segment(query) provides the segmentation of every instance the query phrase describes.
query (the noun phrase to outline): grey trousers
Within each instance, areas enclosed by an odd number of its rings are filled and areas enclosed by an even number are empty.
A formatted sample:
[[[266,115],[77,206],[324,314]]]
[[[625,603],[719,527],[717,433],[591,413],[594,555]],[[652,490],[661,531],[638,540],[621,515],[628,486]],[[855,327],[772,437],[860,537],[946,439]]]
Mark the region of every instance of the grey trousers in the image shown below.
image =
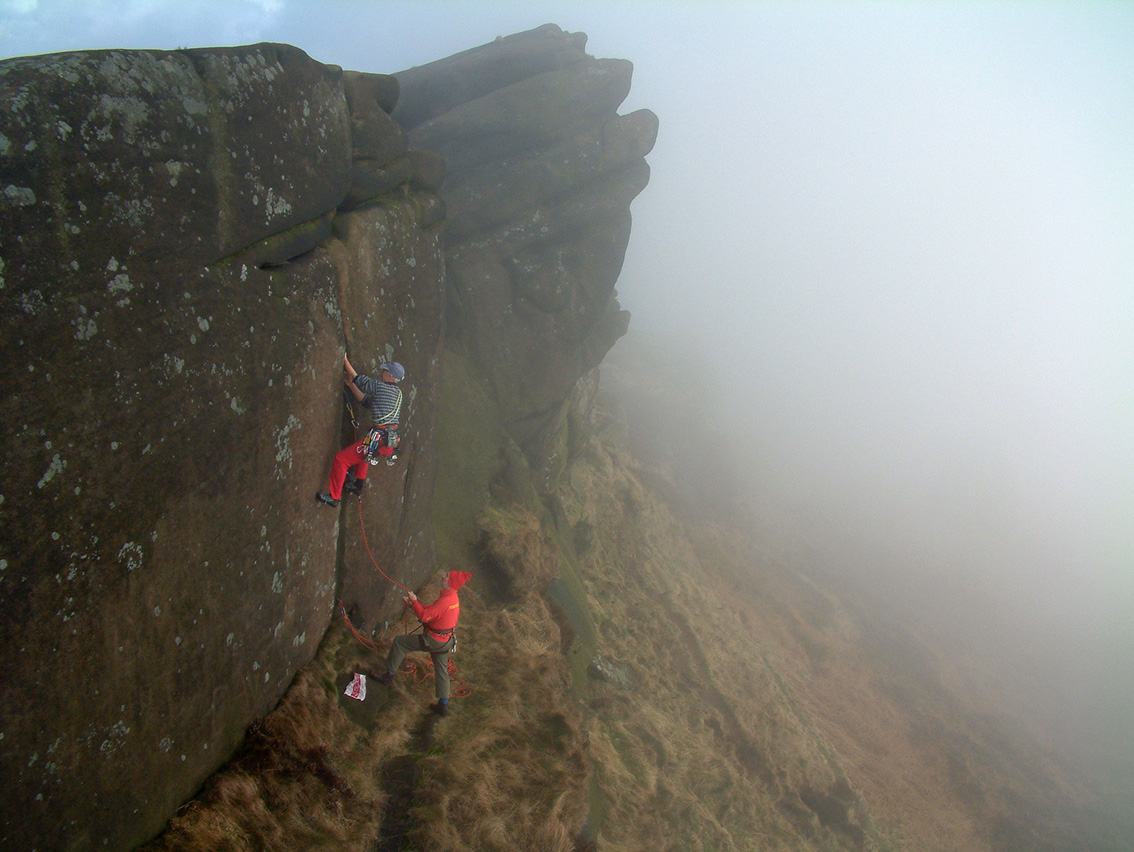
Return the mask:
[[[387,670],[396,672],[400,667],[407,653],[416,652],[428,652],[433,660],[436,694],[439,699],[448,700],[450,696],[450,679],[447,667],[454,643],[455,634],[450,635],[445,642],[440,643],[424,633],[404,635],[395,637],[386,661]]]

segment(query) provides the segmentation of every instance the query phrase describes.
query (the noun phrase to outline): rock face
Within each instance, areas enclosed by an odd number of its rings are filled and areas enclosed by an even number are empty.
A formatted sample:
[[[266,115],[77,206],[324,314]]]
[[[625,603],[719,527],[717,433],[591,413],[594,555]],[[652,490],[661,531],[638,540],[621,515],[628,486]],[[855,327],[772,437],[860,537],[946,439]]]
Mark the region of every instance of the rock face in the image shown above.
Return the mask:
[[[533,465],[553,473],[555,445],[588,374],[627,325],[612,294],[630,231],[629,202],[646,184],[656,121],[650,112],[616,115],[630,84],[630,64],[587,57],[584,36],[546,26],[394,77],[344,72],[282,44],[194,51],[106,51],[15,59],[0,63],[0,414],[6,444],[0,467],[0,777],[0,848],[7,850],[129,849],[150,836],[236,748],[247,725],[278,702],[298,668],[311,660],[339,601],[364,631],[393,613],[400,594],[383,575],[417,586],[434,568],[431,522],[443,335],[500,410],[499,420]],[[338,513],[315,503],[336,451],[355,437],[344,416],[341,365],[344,349],[363,373],[394,357],[407,367],[400,459],[372,468],[363,501],[348,497]]]
[[[233,750],[247,724],[276,703],[298,668],[312,658],[340,595],[361,623],[377,621],[386,598],[358,536],[363,517],[373,554],[395,577],[420,579],[432,566],[428,513],[435,382],[443,302],[438,157],[408,152],[405,135],[387,115],[398,93],[394,78],[342,73],[284,45],[225,50],[81,53],[11,60],[0,64],[0,296],[3,453],[1,482],[0,753],[0,848],[9,849],[129,848],[149,836]],[[353,501],[338,514],[313,502],[344,435],[341,359],[345,347],[363,372],[394,356],[407,366],[405,440],[397,467],[375,467],[361,517]]]
[[[627,327],[629,315],[620,309],[613,292],[630,234],[630,202],[646,185],[650,173],[644,158],[655,142],[658,119],[646,109],[621,117],[616,110],[629,91],[632,67],[626,60],[599,60],[584,54],[586,36],[546,25],[434,63],[397,73],[402,95],[392,115],[408,128],[412,145],[444,154],[448,172],[441,190],[450,216],[446,242],[448,281],[454,304],[448,319],[453,338],[471,354],[476,370],[494,397],[506,427],[536,470],[548,475],[555,462],[555,443],[579,378],[595,366]]]

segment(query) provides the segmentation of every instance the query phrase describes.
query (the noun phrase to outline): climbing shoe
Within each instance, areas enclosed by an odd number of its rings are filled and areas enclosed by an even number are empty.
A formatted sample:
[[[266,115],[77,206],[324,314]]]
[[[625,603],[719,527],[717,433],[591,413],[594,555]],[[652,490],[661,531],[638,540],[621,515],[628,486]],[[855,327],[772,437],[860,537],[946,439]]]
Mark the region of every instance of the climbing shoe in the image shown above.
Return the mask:
[[[394,679],[394,674],[388,671],[384,671],[382,674],[372,677],[379,683],[386,686],[390,686]]]
[[[348,476],[343,486],[344,493],[360,494],[364,487],[366,482],[366,479],[357,479],[352,476]]]
[[[317,495],[317,500],[331,507],[337,507],[340,505],[340,501],[334,498],[327,492],[319,492]]]
[[[449,712],[449,707],[447,702],[438,701],[430,705],[430,710],[441,717],[446,717]]]

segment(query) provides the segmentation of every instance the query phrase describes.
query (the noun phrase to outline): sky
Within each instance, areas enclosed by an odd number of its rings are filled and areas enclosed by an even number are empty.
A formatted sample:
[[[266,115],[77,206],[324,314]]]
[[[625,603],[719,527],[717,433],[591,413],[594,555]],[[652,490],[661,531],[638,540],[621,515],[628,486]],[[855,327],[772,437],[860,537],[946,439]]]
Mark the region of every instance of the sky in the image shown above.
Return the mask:
[[[622,112],[646,107],[661,119],[650,184],[633,205],[634,229],[618,291],[635,331],[671,345],[676,379],[711,389],[720,429],[734,442],[755,509],[823,539],[816,557],[908,592],[911,611],[935,598],[934,620],[943,628],[1029,649],[1064,676],[1049,689],[1087,704],[1122,700],[1134,686],[1134,168],[1134,2],[622,2],[378,2],[374,0],[0,0],[0,56],[112,47],[165,49],[278,41],[298,45],[318,60],[356,70],[392,73],[548,22],[589,34],[588,53],[634,61],[634,85]]]

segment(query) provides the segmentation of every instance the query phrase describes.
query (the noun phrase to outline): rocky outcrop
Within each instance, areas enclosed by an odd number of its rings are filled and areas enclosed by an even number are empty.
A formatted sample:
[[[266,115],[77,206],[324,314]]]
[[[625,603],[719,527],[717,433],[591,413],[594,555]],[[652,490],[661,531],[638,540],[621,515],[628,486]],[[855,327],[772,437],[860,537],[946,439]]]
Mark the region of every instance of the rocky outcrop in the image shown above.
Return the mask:
[[[339,601],[363,631],[392,615],[399,595],[386,576],[416,586],[433,570],[432,489],[439,456],[443,325],[451,325],[452,377],[469,369],[476,394],[508,433],[508,454],[551,471],[581,386],[627,323],[612,294],[630,229],[629,202],[645,184],[656,122],[651,114],[616,115],[630,80],[630,64],[585,56],[585,37],[546,26],[395,77],[344,72],[284,45],[189,51],[106,51],[15,59],[0,63],[0,416],[7,444],[0,466],[0,592],[5,602],[0,619],[0,847],[13,850],[128,849],[150,836],[236,748],[247,725],[277,703],[297,670],[311,660]],[[342,409],[341,361],[344,350],[364,373],[395,357],[408,368],[400,460],[372,468],[365,498],[333,511],[314,503],[335,451],[354,436]]]
[[[390,585],[380,588],[358,528],[365,520],[370,554],[407,583],[432,569],[428,522],[435,378],[441,329],[442,270],[438,157],[409,151],[404,132],[387,116],[398,91],[394,78],[342,73],[288,46],[263,45],[228,50],[96,52],[17,59],[0,63],[0,340],[0,418],[6,443],[0,470],[0,586],[5,601],[0,626],[1,847],[8,849],[130,848],[153,832],[233,750],[248,723],[277,703],[297,669],[312,658],[340,595],[363,625],[379,619]],[[341,517],[312,500],[344,440],[340,370],[344,347],[364,372],[395,356],[407,366],[405,441],[397,467],[377,466],[362,507],[346,503]]]
[[[556,447],[576,385],[626,330],[629,317],[613,296],[630,233],[630,202],[646,185],[650,173],[643,157],[653,148],[658,119],[646,109],[621,117],[616,110],[629,92],[632,67],[628,61],[596,59],[584,53],[586,36],[546,25],[434,63],[397,73],[403,95],[392,115],[408,128],[412,145],[444,154],[448,172],[441,190],[450,216],[446,244],[448,282],[453,305],[448,320],[452,339],[470,353],[476,371],[494,398],[505,426],[545,483],[552,479],[557,460]]]

